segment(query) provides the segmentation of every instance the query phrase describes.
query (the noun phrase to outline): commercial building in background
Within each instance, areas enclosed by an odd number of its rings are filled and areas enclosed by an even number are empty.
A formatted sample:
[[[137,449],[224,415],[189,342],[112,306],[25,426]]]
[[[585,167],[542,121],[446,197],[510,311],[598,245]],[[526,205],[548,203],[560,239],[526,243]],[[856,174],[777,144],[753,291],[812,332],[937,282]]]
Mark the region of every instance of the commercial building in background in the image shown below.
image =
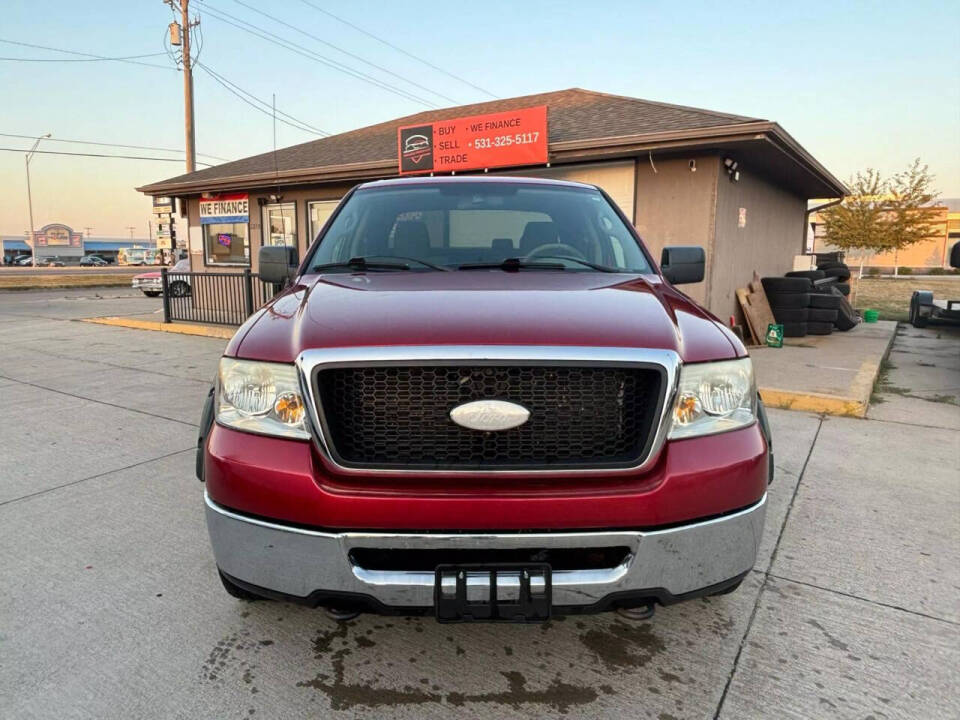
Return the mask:
[[[881,253],[865,253],[863,259],[863,268],[877,268],[884,272],[891,271],[896,267],[909,268],[913,271],[927,271],[937,269],[953,270],[950,264],[950,250],[956,242],[960,242],[960,198],[938,200],[935,206],[936,215],[931,223],[934,231],[929,238],[901,250]],[[823,222],[818,213],[812,213],[810,220],[810,228],[808,248],[813,253],[826,253],[836,251],[836,247],[830,244]],[[847,252],[847,259],[850,264],[860,264],[860,250],[852,250]]]
[[[131,251],[131,255],[139,257],[148,252],[152,259],[156,249],[155,243],[149,238],[128,238],[86,237],[63,223],[53,223],[45,226],[34,233],[38,262],[50,257],[57,257],[66,264],[78,265],[83,255],[97,255],[108,261],[118,262],[121,251]],[[0,236],[0,254],[6,263],[22,256],[32,254],[32,249],[25,234],[20,236]]]
[[[665,245],[700,245],[707,250],[706,280],[684,290],[721,317],[740,313],[734,291],[748,282],[754,271],[771,276],[791,270],[794,256],[805,251],[807,199],[844,196],[846,188],[774,121],[575,89],[553,92],[425,112],[186,174],[138,188],[144,194],[179,198],[179,214],[188,221],[189,253],[194,271],[234,271],[249,267],[256,273],[258,248],[267,243],[298,246],[301,257],[345,193],[359,182],[413,173],[464,174],[488,172],[574,180],[599,185],[613,198],[637,228],[656,258]]]

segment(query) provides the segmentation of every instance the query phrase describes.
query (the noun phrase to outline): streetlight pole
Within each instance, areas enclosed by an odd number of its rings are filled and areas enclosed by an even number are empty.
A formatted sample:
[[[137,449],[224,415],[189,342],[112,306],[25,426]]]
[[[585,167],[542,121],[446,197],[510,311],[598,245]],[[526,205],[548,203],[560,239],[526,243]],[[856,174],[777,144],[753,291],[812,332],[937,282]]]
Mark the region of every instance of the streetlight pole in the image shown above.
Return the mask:
[[[30,224],[29,231],[29,238],[32,254],[32,263],[35,268],[37,265],[37,257],[34,230],[34,221],[32,207],[32,196],[30,178],[30,161],[34,153],[42,140],[51,137],[51,133],[47,133],[37,138],[30,150],[25,155],[26,179],[27,185],[29,220]]]

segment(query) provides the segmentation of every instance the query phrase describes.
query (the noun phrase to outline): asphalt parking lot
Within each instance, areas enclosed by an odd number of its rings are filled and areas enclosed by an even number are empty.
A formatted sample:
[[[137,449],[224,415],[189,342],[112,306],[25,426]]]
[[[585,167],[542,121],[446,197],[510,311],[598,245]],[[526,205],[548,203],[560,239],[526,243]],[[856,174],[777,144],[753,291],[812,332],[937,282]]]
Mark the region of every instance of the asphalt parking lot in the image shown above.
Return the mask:
[[[555,620],[543,626],[438,625],[433,620],[367,616],[339,625],[318,611],[271,602],[243,603],[226,596],[217,580],[203,521],[202,488],[192,473],[199,407],[226,341],[74,322],[81,317],[156,312],[160,303],[121,289],[0,293],[0,542],[0,718],[492,717],[769,718],[954,718],[960,715],[960,404],[960,331],[944,328],[900,329],[883,382],[865,421],[772,410],[777,466],[760,554],[754,571],[737,593],[659,609],[651,622],[630,622],[612,614]]]

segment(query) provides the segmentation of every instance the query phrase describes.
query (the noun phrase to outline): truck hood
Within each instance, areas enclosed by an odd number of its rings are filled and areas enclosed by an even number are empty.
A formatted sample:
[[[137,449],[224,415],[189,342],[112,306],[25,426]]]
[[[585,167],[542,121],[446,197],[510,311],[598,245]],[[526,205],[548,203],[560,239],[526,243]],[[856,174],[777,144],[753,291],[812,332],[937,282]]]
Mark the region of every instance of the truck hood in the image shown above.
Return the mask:
[[[226,354],[265,361],[292,362],[306,348],[417,345],[542,345],[630,347],[675,350],[686,363],[723,359],[745,355],[742,344],[714,318],[655,275],[528,271],[506,272],[498,269],[454,272],[402,272],[307,275],[252,317],[231,341]]]

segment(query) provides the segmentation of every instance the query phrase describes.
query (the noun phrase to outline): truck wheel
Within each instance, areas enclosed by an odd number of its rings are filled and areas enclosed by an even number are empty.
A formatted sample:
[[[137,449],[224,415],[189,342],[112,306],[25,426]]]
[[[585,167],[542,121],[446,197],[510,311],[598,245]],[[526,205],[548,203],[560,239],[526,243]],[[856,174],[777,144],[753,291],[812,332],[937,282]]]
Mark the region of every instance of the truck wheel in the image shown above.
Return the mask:
[[[807,333],[807,322],[796,322],[794,323],[783,323],[783,337],[804,337]]]
[[[157,297],[161,294],[160,293],[159,291],[143,291],[144,295],[148,297]]]
[[[859,322],[855,311],[847,300],[840,291],[834,288],[830,290],[839,302],[838,315],[834,323],[837,329],[843,331],[847,331],[853,329]]]
[[[850,287],[849,283],[837,283],[831,286],[835,288],[844,296],[849,296],[850,291]]]
[[[827,278],[828,277],[833,277],[840,281],[845,281],[849,279],[851,275],[849,268],[845,266],[841,266],[839,267],[834,267],[828,268],[824,271]]]
[[[833,329],[833,322],[817,322],[811,321],[807,323],[806,322],[808,335],[828,335],[832,333]]]
[[[259,596],[252,593],[234,583],[218,569],[218,573],[223,586],[226,591],[230,596],[240,600],[251,602],[263,599]]]

